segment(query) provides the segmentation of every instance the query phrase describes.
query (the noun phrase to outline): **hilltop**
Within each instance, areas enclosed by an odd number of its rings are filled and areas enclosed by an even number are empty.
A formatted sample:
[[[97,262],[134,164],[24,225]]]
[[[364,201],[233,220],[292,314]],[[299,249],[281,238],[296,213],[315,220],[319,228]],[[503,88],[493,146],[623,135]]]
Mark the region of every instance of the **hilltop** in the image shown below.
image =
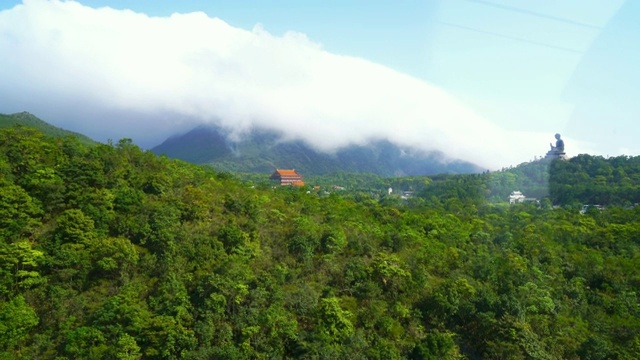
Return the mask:
[[[30,113],[25,111],[25,112],[10,114],[0,114],[0,128],[4,128],[18,125],[35,128],[42,132],[44,134],[51,137],[58,138],[56,137],[75,136],[82,144],[95,144],[95,141],[85,135],[57,127],[42,120]]]

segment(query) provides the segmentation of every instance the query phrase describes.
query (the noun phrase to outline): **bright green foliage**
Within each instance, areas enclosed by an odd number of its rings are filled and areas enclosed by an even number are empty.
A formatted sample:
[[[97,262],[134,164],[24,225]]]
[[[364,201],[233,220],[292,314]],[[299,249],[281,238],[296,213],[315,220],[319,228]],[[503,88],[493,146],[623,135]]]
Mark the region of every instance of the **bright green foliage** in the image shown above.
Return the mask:
[[[338,298],[333,297],[331,298],[324,298],[320,300],[318,312],[318,318],[319,322],[318,326],[320,329],[320,335],[327,338],[330,342],[340,342],[346,339],[354,333],[354,327],[350,320],[351,313],[342,309]]]
[[[30,288],[36,286],[44,281],[37,269],[44,257],[44,253],[38,250],[34,250],[28,241],[19,241],[11,244],[0,243],[0,272],[1,276],[0,289],[0,297],[11,292],[13,290]]]
[[[30,234],[39,223],[38,217],[41,213],[40,209],[26,191],[20,187],[12,184],[4,184],[0,183],[0,239],[7,241],[18,239],[22,236]]]
[[[115,358],[119,360],[137,360],[143,358],[140,352],[140,348],[137,344],[135,338],[124,332],[118,339],[116,346],[115,353]]]
[[[407,267],[398,256],[392,254],[378,253],[373,257],[371,273],[373,278],[380,283],[380,286],[385,289],[392,289],[396,291],[402,290],[410,280],[411,276],[410,272],[405,268]]]
[[[19,295],[7,302],[0,302],[0,351],[4,351],[8,355],[13,350],[17,351],[13,354],[19,354],[19,348],[24,344],[31,334],[32,329],[39,323],[38,315],[34,309],[28,305],[22,295]]]
[[[80,327],[72,331],[68,336],[67,343],[65,347],[65,352],[74,358],[79,359],[87,359],[104,358],[108,350],[108,348],[104,334],[100,330],[90,327]]]
[[[163,158],[141,150],[128,140],[88,147],[71,138],[51,139],[27,128],[0,129],[0,358],[213,359],[347,358],[358,359],[579,359],[636,359],[640,353],[640,208],[632,206],[640,179],[637,158],[602,159],[585,155],[562,163],[536,162],[494,173],[386,179],[370,175],[337,174],[322,181],[345,183],[346,189],[325,194],[322,190],[254,186],[213,170]],[[515,189],[532,196],[552,195],[539,206],[531,204],[506,205],[506,196]],[[610,199],[605,210],[592,209],[580,215],[577,205],[587,200]],[[413,196],[405,200],[395,191],[414,191]]]
[[[96,236],[94,232],[94,221],[80,210],[74,209],[70,209],[61,214],[58,218],[54,237],[60,244],[69,243],[73,243],[85,245],[91,244],[95,240]]]
[[[124,279],[129,277],[137,264],[139,260],[139,254],[135,247],[127,238],[118,237],[116,238],[106,238],[95,242],[92,246],[92,253],[95,269],[101,276],[106,276],[111,273],[118,278]]]
[[[454,334],[449,332],[442,333],[438,331],[434,331],[427,334],[423,340],[416,346],[410,356],[413,359],[438,360],[451,360],[462,359],[463,357],[459,352],[459,350],[455,342]]]

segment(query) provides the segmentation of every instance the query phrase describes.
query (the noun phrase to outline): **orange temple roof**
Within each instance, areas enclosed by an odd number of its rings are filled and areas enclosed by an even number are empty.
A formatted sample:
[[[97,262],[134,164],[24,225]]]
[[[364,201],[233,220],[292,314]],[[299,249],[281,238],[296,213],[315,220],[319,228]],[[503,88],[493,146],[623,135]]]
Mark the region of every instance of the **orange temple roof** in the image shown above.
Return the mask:
[[[276,169],[276,173],[280,174],[282,177],[282,175],[289,176],[300,176],[294,169],[288,170],[290,169]]]

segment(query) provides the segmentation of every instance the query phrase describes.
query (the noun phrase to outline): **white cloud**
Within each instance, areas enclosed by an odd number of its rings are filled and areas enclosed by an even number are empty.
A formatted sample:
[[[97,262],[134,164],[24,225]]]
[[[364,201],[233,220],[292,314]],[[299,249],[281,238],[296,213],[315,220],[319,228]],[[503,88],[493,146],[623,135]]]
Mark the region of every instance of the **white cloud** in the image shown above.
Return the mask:
[[[251,31],[232,27],[223,21],[201,13],[179,14],[161,18],[107,8],[94,9],[75,2],[27,0],[22,4],[0,13],[0,53],[9,55],[0,57],[0,112],[27,110],[47,120],[88,134],[99,139],[128,137],[145,146],[158,144],[167,136],[197,123],[214,122],[240,133],[254,125],[282,130],[288,137],[303,139],[319,149],[330,150],[352,143],[363,143],[372,138],[387,138],[396,143],[446,151],[450,156],[493,168],[520,163],[546,151],[545,144],[553,134],[530,134],[507,131],[482,118],[444,91],[425,82],[363,59],[329,53],[300,33],[292,32],[275,37],[258,25]]]

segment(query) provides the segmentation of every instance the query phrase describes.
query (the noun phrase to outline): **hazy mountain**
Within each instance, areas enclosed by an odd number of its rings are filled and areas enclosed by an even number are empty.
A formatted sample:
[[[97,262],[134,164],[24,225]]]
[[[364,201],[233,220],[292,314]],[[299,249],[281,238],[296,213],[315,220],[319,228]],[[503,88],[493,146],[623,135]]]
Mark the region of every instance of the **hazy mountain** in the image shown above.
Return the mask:
[[[46,136],[57,137],[74,136],[78,138],[80,142],[88,145],[95,143],[95,141],[84,135],[57,127],[46,122],[40,119],[34,115],[28,112],[19,112],[21,113],[7,114],[0,114],[0,128],[8,127],[16,125],[20,125],[28,127],[36,128],[43,132]]]
[[[475,173],[484,170],[473,164],[462,160],[449,159],[441,152],[432,152],[428,153],[415,149],[396,145],[386,140],[375,140],[364,146],[356,145],[348,146],[330,154],[317,151],[301,141],[281,141],[279,134],[272,131],[258,129],[253,131],[240,140],[232,140],[223,130],[214,127],[200,126],[184,134],[173,136],[151,150],[156,153],[198,164],[208,164],[220,170],[243,172],[269,172],[276,168],[294,168],[304,174],[317,175],[341,171],[374,173],[383,176],[425,175],[443,173]]]

